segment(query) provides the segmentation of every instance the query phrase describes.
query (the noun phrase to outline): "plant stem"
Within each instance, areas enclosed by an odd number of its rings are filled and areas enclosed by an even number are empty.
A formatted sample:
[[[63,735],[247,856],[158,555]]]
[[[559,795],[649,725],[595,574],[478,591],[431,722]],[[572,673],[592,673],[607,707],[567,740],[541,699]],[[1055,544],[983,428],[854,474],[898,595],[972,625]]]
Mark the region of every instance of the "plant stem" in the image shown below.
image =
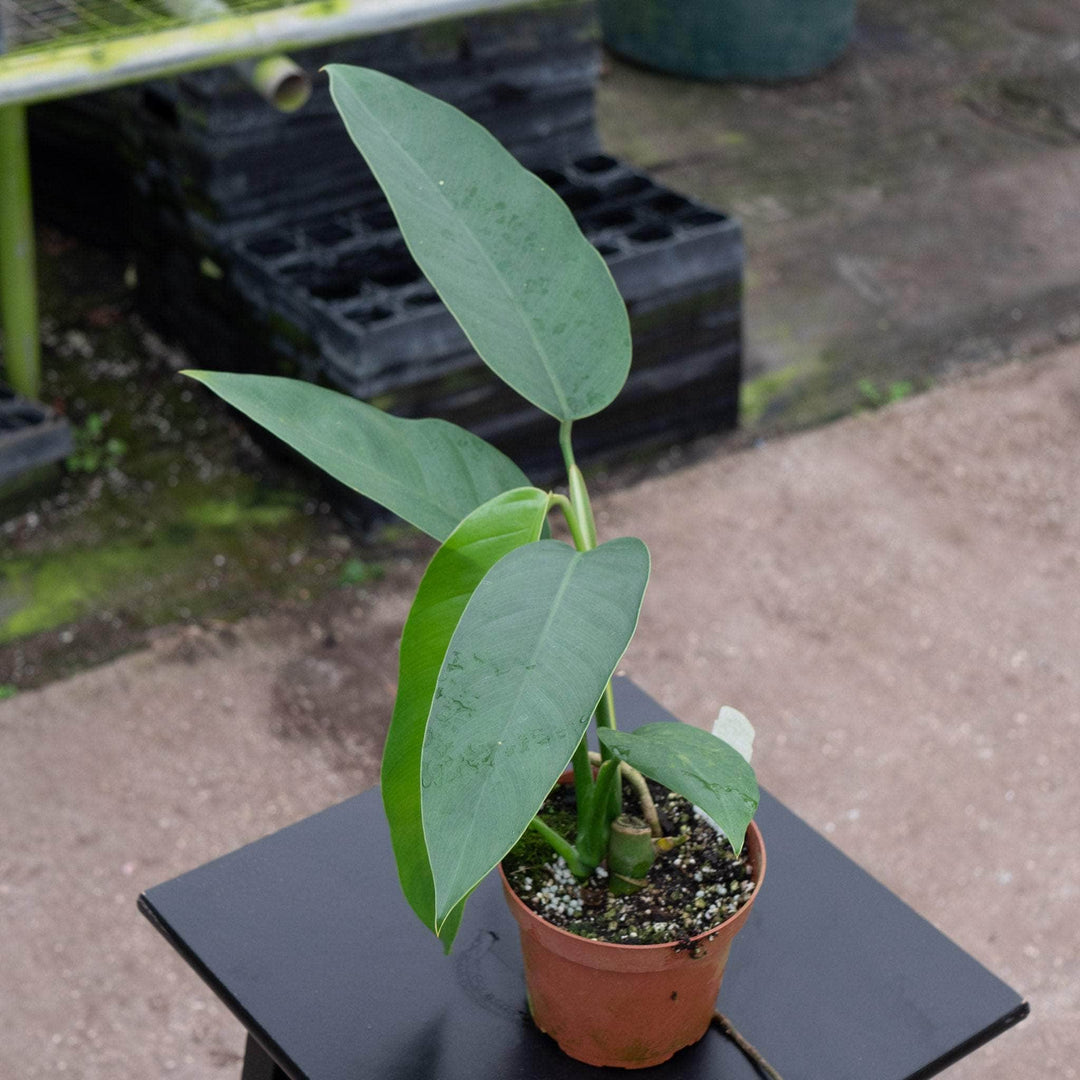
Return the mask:
[[[560,426],[558,439],[564,462],[566,468],[568,473],[575,464],[571,440],[572,420],[565,420],[560,422]]]
[[[566,496],[552,493],[549,497],[549,507],[558,507],[562,512],[570,530],[575,549],[579,551],[589,550],[587,543],[587,535],[583,529],[578,515],[572,503]]]
[[[608,855],[610,824],[607,809],[610,804],[610,789],[618,783],[618,767],[616,761],[608,761],[598,771],[593,791],[589,811],[575,837],[575,848],[582,862],[591,871]]]
[[[578,550],[591,550],[597,546],[597,538],[595,521],[584,477],[574,458],[571,439],[572,421],[563,421],[560,426],[559,441],[567,473],[570,502],[573,506],[579,522],[582,534],[582,544],[578,544]]]
[[[663,832],[656,807],[644,776],[638,771],[624,761],[620,763],[620,774],[633,788],[639,802],[642,816],[650,827],[651,835],[655,838],[663,837]],[[598,766],[602,760],[600,753],[590,752],[590,761]]]
[[[614,895],[627,895],[638,891],[646,885],[648,872],[656,858],[649,827],[642,819],[630,815],[622,814],[611,823],[607,857],[607,867],[610,875],[609,888]]]
[[[646,781],[642,774],[625,763],[622,763],[626,779],[634,789],[641,807],[642,815],[649,826],[651,835],[654,839],[662,836],[663,832],[657,811]]]
[[[575,506],[581,523],[588,550],[597,547],[597,535],[595,522],[583,474],[579,468],[574,463],[569,470],[569,490],[571,503]]]
[[[575,792],[577,804],[577,830],[579,836],[583,833],[591,816],[595,785],[590,752],[588,751],[587,737],[583,735],[574,753],[572,760]]]
[[[596,713],[597,726],[615,729],[616,725],[614,703],[612,687],[609,681],[597,706]],[[622,791],[621,784],[615,784],[612,789],[610,813],[612,818],[617,817],[622,811]],[[600,751],[602,760],[606,760],[611,756],[609,751],[602,746]]]
[[[583,879],[589,876],[591,870],[587,868],[580,858],[574,846],[560,834],[549,826],[538,817],[534,816],[529,824],[552,848],[556,853],[564,858],[574,876]]]
[[[584,478],[574,458],[571,436],[572,420],[561,421],[559,432],[559,442],[568,476],[570,499],[557,495],[551,497],[554,503],[560,506],[567,520],[577,550],[584,551],[594,549],[597,543],[595,520]],[[613,693],[610,680],[596,709],[597,725],[614,729],[616,725]],[[622,799],[621,784],[615,782],[611,788],[609,813],[612,820],[622,812]],[[607,760],[611,755],[602,747],[602,759]],[[577,768],[575,764],[575,787],[577,787]]]
[[[605,688],[604,692],[597,706],[596,713],[598,726],[614,729],[616,728],[614,701],[612,688],[610,681]],[[607,754],[602,750],[602,755],[606,761]]]

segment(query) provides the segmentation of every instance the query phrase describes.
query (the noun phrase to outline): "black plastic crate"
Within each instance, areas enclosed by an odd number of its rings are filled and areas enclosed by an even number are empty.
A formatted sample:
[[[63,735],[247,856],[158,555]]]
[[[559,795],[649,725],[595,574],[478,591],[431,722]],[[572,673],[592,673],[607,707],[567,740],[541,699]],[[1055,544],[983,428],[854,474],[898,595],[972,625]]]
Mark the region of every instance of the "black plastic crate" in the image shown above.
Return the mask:
[[[55,166],[74,159],[85,185],[99,175],[94,205],[107,223],[110,194],[121,222],[131,200],[141,302],[154,322],[186,343],[195,365],[296,375],[329,384],[403,416],[443,416],[479,433],[512,455],[540,483],[562,472],[553,423],[489,373],[412,261],[386,204],[345,133],[322,78],[306,108],[288,117],[264,104],[229,66],[34,109],[36,144]],[[565,1],[453,19],[295,55],[311,72],[330,62],[358,63],[391,73],[465,109],[560,193],[609,265],[629,309],[634,345],[634,366],[619,399],[601,415],[575,424],[575,442],[582,461],[652,441],[679,440],[735,426],[741,373],[740,323],[742,248],[739,226],[723,215],[668,190],[599,151],[594,122],[594,87],[600,64],[594,0]],[[63,185],[46,191],[41,205],[65,198]],[[66,215],[77,224],[82,204]]]
[[[255,307],[262,306],[293,322],[297,336],[309,338],[329,380],[356,396],[370,398],[476,362],[470,346],[409,255],[384,200],[373,197],[356,206],[237,240],[230,247],[233,284]],[[589,155],[559,169],[543,170],[541,175],[567,202],[587,236],[605,256],[634,322],[657,321],[656,309],[668,309],[684,295],[689,298],[741,277],[742,251],[740,229],[730,218],[667,190],[607,155]],[[679,314],[669,312],[659,329],[672,334]],[[728,308],[731,321],[738,322],[738,299]]]
[[[533,95],[549,96],[560,87],[565,91],[591,72],[593,82],[599,65],[599,30],[594,0],[565,1],[448,18],[399,31],[359,38],[290,54],[312,74],[331,62],[370,66],[419,86],[464,108],[479,109],[505,105]],[[253,92],[231,67],[220,67],[153,84],[167,96],[175,127],[227,136],[257,128],[267,132],[267,120]],[[328,94],[316,95],[299,114],[310,118],[337,117]],[[270,119],[270,136],[274,126],[287,126],[292,118],[275,113]]]
[[[33,471],[56,463],[71,454],[74,448],[71,429],[67,420],[46,406],[22,397],[6,386],[0,384],[0,486],[4,486]]]
[[[199,349],[199,362],[288,372],[323,381],[403,416],[440,415],[478,432],[509,453],[539,481],[556,474],[560,466],[552,422],[489,373],[411,259],[383,196],[371,193],[348,205],[326,208],[304,220],[186,248],[181,218],[158,214],[139,234],[147,241],[158,228],[158,243],[148,250],[139,278],[158,310],[166,305],[171,328]],[[739,226],[729,218],[668,190],[606,155],[593,154],[541,174],[569,204],[583,229],[606,258],[629,309],[634,342],[634,366],[626,387],[609,411],[575,425],[582,460],[655,439],[682,439],[735,426],[741,373],[740,318],[742,247]]]
[[[181,136],[149,129],[144,132],[137,169],[141,184],[156,201],[174,203],[198,229],[204,225],[248,224],[271,219],[287,221],[313,204],[339,201],[376,186],[336,115],[317,123],[306,120],[281,129],[279,138],[265,138],[261,133],[227,136]],[[542,101],[521,101],[496,110],[465,110],[497,136],[522,162],[531,167],[580,155],[597,149],[592,93],[577,89]]]
[[[593,0],[566,0],[562,3],[462,17],[293,54],[316,77],[313,98],[296,114],[285,115],[271,108],[228,66],[34,108],[31,126],[43,173],[69,175],[60,165],[65,148],[80,161],[80,174],[94,190],[100,218],[122,231],[129,200],[116,180],[117,173],[127,171],[146,197],[176,206],[194,230],[292,218],[313,204],[352,197],[365,187],[374,188],[335,111],[321,67],[332,62],[363,64],[393,74],[462,108],[490,130],[530,168],[595,151],[594,90],[600,59],[595,8]],[[38,206],[53,219],[77,226],[81,210],[62,185],[42,188]]]
[[[168,201],[211,222],[249,221],[272,215],[287,220],[308,204],[350,196],[375,186],[336,114],[316,115],[305,111],[278,124],[276,117],[244,131],[228,134],[173,130],[151,117],[141,119],[137,172],[153,185],[155,198]],[[493,133],[522,162],[531,167],[588,153],[597,148],[592,87],[596,73],[592,64],[549,88],[503,102],[473,102],[464,93],[456,99],[441,91],[438,95],[452,101]],[[330,98],[321,81],[313,100]]]
[[[28,111],[28,127],[32,169],[34,211],[51,224],[100,246],[123,247],[131,242],[131,211],[136,171],[132,146],[119,119],[112,93],[96,93],[33,106]]]

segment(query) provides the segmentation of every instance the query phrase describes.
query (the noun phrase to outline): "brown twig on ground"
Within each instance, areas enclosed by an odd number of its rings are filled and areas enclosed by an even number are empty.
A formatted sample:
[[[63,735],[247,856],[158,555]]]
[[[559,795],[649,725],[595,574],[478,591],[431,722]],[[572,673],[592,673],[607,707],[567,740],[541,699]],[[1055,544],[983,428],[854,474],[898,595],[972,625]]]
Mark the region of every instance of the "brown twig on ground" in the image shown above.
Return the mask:
[[[722,1033],[733,1042],[761,1074],[771,1080],[783,1080],[779,1073],[769,1064],[755,1047],[745,1039],[722,1013],[715,1011],[713,1020]]]

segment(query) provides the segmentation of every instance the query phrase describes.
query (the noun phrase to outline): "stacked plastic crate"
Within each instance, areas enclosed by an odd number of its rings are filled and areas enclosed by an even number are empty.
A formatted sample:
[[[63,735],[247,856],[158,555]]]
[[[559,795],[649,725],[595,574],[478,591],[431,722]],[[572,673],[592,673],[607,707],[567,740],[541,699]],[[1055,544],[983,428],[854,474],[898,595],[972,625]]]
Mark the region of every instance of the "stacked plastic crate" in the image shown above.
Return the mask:
[[[230,284],[244,296],[247,309],[273,313],[265,332],[280,335],[275,351],[290,354],[308,371],[353,394],[402,415],[434,415],[460,423],[504,448],[530,473],[542,478],[560,469],[553,422],[490,376],[407,252],[385,204],[374,198],[336,213],[254,233],[233,243]],[[632,374],[618,402],[601,417],[577,422],[575,442],[584,456],[652,439],[685,437],[734,425],[738,391],[740,246],[737,226],[725,216],[662,188],[608,156],[595,153],[540,172],[571,207],[585,232],[606,258],[630,311],[635,353]]]
[[[436,415],[462,423],[506,449],[539,481],[557,471],[558,462],[537,450],[556,443],[540,436],[552,422],[491,378],[408,255],[387,207],[339,122],[323,80],[305,109],[289,117],[274,112],[260,102],[229,68],[109,94],[119,152],[135,163],[137,220],[134,231],[141,291],[148,313],[185,341],[197,364],[303,374],[405,415]],[[646,441],[682,439],[735,425],[740,374],[741,236],[735,221],[669,191],[598,151],[593,105],[600,60],[593,2],[567,0],[457,19],[296,56],[311,71],[329,62],[360,63],[394,74],[459,106],[491,130],[516,156],[558,190],[609,263],[629,308],[636,352],[631,377],[618,403],[599,420],[577,424],[575,442],[583,459]]]
[[[73,452],[74,444],[71,428],[67,420],[45,405],[22,397],[4,385],[0,385],[0,499],[16,492],[25,484],[32,482],[38,472],[47,469]]]

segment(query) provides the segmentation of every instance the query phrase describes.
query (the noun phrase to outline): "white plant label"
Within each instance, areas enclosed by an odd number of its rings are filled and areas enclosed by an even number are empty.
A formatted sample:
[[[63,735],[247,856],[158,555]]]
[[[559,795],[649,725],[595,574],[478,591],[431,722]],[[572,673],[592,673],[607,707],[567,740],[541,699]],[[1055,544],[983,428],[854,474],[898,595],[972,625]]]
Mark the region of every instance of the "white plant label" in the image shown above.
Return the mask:
[[[744,714],[729,706],[723,706],[712,728],[712,734],[726,742],[733,748],[749,763],[751,758],[755,733],[753,726]]]

